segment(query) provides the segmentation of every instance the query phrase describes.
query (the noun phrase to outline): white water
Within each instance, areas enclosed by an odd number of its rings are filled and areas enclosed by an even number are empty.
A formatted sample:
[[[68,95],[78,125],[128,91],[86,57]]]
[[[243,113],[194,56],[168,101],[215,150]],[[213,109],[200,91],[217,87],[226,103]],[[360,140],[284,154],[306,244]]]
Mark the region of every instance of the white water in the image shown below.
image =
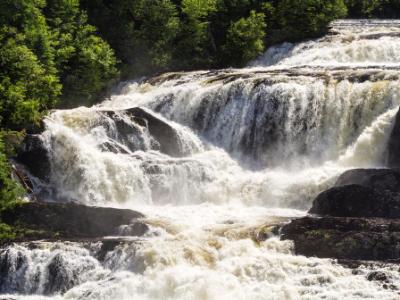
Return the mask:
[[[37,294],[34,299],[50,293],[52,298],[69,299],[358,299],[395,299],[399,296],[396,291],[366,279],[369,269],[361,267],[356,274],[328,259],[307,258],[293,255],[291,242],[281,241],[276,236],[259,243],[255,238],[263,226],[284,222],[290,217],[305,215],[314,197],[333,183],[346,168],[384,166],[386,144],[400,100],[400,30],[398,22],[375,23],[370,26],[355,21],[337,23],[332,30],[335,34],[316,41],[273,49],[247,69],[168,74],[147,81],[124,84],[116,95],[96,107],[54,112],[48,117],[43,137],[51,153],[52,171],[52,184],[57,187],[59,200],[70,199],[90,205],[132,208],[144,212],[152,231],[136,243],[127,243],[108,254],[103,263],[94,258],[98,245],[40,243],[34,251],[23,245],[9,247],[10,273],[2,293]],[[133,121],[121,110],[115,119],[103,112],[140,106],[167,123],[178,133],[180,155],[172,157],[156,150],[157,143],[148,131]],[[49,292],[49,267],[56,258],[62,275],[61,284]],[[386,266],[386,271],[399,288],[400,276],[395,267]],[[121,121],[131,132],[125,136],[120,129]]]

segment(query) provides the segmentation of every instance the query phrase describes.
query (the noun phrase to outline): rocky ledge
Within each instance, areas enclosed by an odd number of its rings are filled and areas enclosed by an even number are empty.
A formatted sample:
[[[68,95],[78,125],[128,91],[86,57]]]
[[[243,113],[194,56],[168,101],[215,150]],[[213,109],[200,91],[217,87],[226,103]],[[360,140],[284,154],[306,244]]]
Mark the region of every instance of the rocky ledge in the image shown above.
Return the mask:
[[[361,260],[400,261],[400,169],[357,169],[348,171],[341,175],[333,187],[317,196],[310,211],[310,215],[304,218],[294,220],[281,228],[282,239],[294,240],[296,254],[326,258]]]
[[[289,239],[295,241],[295,249],[296,253],[307,256],[314,256],[324,258],[330,258],[360,260],[398,260],[400,257],[400,220],[390,220],[374,218],[353,218],[331,217],[316,218],[314,217],[305,217],[305,218],[293,220],[290,224],[282,228],[282,235],[284,239]]]
[[[100,207],[92,207],[71,203],[54,203],[30,202],[17,205],[17,206],[7,209],[1,212],[1,221],[11,226],[16,229],[16,236],[10,241],[22,241],[44,239],[76,240],[95,239],[101,239],[106,236],[121,235],[140,236],[146,233],[149,228],[140,219],[144,217],[141,213],[131,210]]]

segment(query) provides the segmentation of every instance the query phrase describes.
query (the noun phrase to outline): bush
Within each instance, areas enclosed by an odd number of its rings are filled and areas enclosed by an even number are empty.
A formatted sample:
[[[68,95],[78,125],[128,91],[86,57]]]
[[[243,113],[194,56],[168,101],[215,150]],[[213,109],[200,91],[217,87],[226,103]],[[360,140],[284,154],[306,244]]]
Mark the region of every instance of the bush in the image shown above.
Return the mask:
[[[18,183],[12,179],[11,174],[11,167],[6,155],[2,138],[0,135],[0,212],[4,208],[14,203],[19,200],[23,193],[22,189]]]

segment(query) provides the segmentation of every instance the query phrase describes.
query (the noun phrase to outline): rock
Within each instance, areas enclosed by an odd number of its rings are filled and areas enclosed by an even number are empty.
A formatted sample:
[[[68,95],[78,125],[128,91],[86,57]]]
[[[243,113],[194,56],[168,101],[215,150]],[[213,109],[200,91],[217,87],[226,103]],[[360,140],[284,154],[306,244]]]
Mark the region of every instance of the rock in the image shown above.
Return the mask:
[[[378,271],[372,271],[374,272],[370,272],[367,276],[367,280],[372,281],[378,281],[387,282],[389,281],[388,277],[384,272]]]
[[[14,226],[18,226],[28,230],[38,232],[28,239],[56,238],[65,239],[96,238],[113,235],[118,235],[121,226],[129,226],[130,229],[129,234],[132,236],[141,236],[147,231],[148,227],[143,223],[137,220],[144,216],[142,214],[131,210],[100,207],[92,207],[71,203],[52,203],[30,202],[6,210],[1,213],[2,222]]]
[[[317,196],[313,203],[313,205],[309,212],[315,214],[342,217],[368,217],[391,218],[400,218],[400,193],[390,191],[390,190],[377,189],[353,184],[344,186],[334,187],[323,192]]]
[[[304,217],[306,218],[297,219],[284,226],[281,231],[282,235],[281,238],[285,240],[294,240],[295,250],[297,254],[308,256],[314,256],[324,258],[331,258],[357,260],[395,260],[400,258],[400,220],[371,219],[353,218],[344,218],[330,217],[318,218]]]
[[[18,152],[16,157],[17,161],[23,164],[28,170],[31,174],[45,182],[48,182],[50,174],[51,167],[48,150],[45,146],[43,141],[40,135],[33,134],[35,135],[27,135],[24,140]]]
[[[137,130],[125,122],[120,118],[118,113],[122,112],[129,116],[133,122],[142,127],[146,127],[151,137],[155,140],[152,144],[152,149],[157,150],[168,155],[175,157],[180,157],[187,154],[181,146],[181,141],[177,130],[160,118],[148,112],[144,109],[139,107],[132,108],[121,111],[103,111],[103,113],[113,119],[116,125],[119,136],[123,143],[127,145],[132,150],[142,150],[138,144],[130,141],[129,135],[133,134],[139,136],[140,134]]]
[[[400,109],[396,116],[395,123],[390,136],[388,146],[388,158],[387,163],[389,167],[400,167]]]
[[[400,169],[355,169],[343,173],[338,179],[334,187],[327,190],[318,195],[314,201],[310,213],[317,214],[323,217],[307,217],[295,220],[282,227],[282,239],[290,239],[294,241],[296,253],[308,256],[314,256],[326,258],[336,258],[343,261],[350,260],[374,260],[400,262]],[[367,279],[385,281],[384,274],[371,273]]]
[[[400,192],[400,169],[354,169],[345,172],[339,177],[334,186],[339,186],[355,184],[364,186],[365,187],[374,188],[384,190],[389,190],[395,192]]]
[[[64,293],[71,288],[77,284],[78,274],[69,274],[72,272],[67,268],[67,264],[64,261],[64,257],[59,253],[52,258],[50,262],[47,266],[47,279],[44,285],[44,289],[43,293],[46,295],[52,295],[56,293]]]

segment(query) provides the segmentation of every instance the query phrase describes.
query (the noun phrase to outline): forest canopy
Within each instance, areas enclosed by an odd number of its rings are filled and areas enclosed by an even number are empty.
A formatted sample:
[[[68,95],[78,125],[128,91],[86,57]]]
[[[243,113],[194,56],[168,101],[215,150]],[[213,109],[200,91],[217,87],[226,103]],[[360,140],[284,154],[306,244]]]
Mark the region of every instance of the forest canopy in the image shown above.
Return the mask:
[[[143,76],[166,71],[234,67],[241,67],[264,52],[269,45],[285,41],[298,41],[323,35],[332,20],[348,16],[358,18],[382,17],[400,18],[400,0],[213,0],[1,0],[0,5],[0,198],[6,201],[16,198],[20,191],[11,179],[8,157],[12,156],[14,143],[7,142],[26,132],[35,132],[43,115],[47,110],[57,107],[65,108],[94,104],[118,80]]]

